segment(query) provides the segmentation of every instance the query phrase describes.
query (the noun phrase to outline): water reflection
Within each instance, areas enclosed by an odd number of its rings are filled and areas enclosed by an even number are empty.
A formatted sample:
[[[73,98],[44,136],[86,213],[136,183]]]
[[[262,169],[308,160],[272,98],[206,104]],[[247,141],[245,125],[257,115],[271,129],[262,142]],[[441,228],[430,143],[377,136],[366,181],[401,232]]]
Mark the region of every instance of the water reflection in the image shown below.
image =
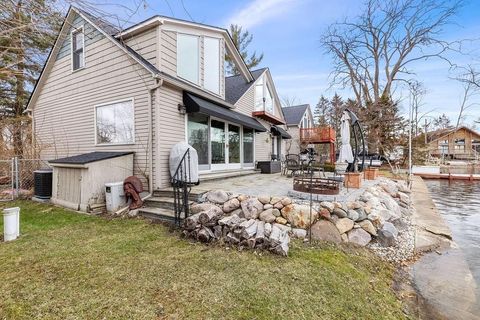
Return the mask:
[[[472,273],[476,280],[477,284],[480,284],[480,182],[437,180],[425,180],[431,195],[436,206],[448,224],[452,231],[453,235],[453,240],[457,243],[464,253]]]

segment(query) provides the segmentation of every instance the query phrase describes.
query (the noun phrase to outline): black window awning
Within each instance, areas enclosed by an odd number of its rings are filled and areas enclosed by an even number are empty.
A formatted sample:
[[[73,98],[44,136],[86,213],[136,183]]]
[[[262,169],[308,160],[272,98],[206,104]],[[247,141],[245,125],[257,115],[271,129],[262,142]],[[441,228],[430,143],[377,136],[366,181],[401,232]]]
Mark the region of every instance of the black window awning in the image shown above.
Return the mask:
[[[292,138],[290,134],[287,131],[280,127],[276,126],[272,126],[271,129],[271,133],[276,136],[280,136],[284,139],[290,139]]]
[[[186,108],[186,113],[201,113],[216,117],[233,123],[242,125],[245,127],[253,129],[261,132],[265,132],[268,130],[257,120],[248,116],[232,110],[218,104],[216,104],[187,92],[184,90],[183,97],[183,102]]]

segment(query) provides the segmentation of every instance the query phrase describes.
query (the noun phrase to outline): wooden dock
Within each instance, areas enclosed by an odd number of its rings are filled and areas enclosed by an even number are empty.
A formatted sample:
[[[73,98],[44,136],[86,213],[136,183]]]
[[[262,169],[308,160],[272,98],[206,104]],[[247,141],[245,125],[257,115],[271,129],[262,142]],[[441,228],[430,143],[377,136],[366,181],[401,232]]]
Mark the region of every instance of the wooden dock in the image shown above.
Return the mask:
[[[424,173],[415,173],[414,176],[419,176],[424,179],[440,179],[457,180],[476,181],[480,181],[480,174],[456,174],[442,173],[438,174]]]

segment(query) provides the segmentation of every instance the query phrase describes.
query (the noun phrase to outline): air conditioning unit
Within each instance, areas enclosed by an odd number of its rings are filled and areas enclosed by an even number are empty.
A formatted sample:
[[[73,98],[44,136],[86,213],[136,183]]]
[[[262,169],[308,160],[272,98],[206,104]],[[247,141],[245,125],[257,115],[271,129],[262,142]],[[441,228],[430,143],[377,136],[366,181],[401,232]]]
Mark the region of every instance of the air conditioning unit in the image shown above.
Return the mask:
[[[115,182],[111,183],[105,183],[105,190],[106,206],[107,212],[112,213],[117,211],[122,208],[126,206],[126,199],[124,193],[123,186],[123,182]]]

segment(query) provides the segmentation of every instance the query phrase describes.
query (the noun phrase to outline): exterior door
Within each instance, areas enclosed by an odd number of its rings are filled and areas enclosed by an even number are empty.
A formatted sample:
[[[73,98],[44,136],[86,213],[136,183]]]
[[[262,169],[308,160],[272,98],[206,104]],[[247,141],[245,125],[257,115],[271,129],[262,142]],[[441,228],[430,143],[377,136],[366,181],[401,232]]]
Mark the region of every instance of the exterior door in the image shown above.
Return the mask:
[[[237,168],[241,168],[241,129],[238,125],[228,124],[228,141],[227,152],[228,156],[227,167],[232,169]]]
[[[227,138],[226,123],[222,121],[214,119],[211,119],[210,128],[211,152],[211,170],[220,170],[227,169],[228,158],[227,157],[228,149]]]

